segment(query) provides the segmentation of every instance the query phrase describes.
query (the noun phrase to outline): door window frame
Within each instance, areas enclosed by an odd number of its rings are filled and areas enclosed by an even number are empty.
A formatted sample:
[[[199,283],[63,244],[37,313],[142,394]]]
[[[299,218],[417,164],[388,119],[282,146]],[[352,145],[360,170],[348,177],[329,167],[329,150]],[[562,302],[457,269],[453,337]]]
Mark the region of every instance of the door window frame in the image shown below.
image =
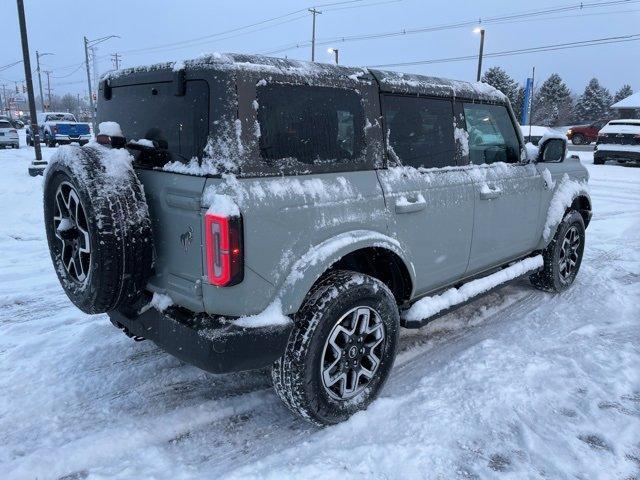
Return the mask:
[[[511,108],[506,104],[488,101],[475,100],[460,98],[456,98],[454,102],[459,105],[459,113],[461,116],[461,125],[463,126],[458,128],[463,128],[468,133],[466,118],[464,111],[464,104],[470,104],[491,105],[505,108],[508,114],[511,124],[514,129],[515,135],[518,142],[518,151],[519,161],[505,164],[510,165],[525,165],[532,162],[525,158],[523,160],[523,155],[524,145],[522,135],[517,121]],[[468,155],[467,161],[464,165],[472,166],[477,164],[471,163],[470,155]]]

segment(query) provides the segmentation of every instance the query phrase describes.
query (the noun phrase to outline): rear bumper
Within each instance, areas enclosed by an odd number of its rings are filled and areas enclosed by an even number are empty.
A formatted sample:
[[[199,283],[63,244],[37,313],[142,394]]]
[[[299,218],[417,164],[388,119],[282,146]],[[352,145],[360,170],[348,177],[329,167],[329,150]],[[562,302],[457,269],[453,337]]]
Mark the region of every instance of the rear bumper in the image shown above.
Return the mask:
[[[57,143],[58,142],[82,142],[86,143],[87,142],[91,139],[91,134],[75,136],[72,137],[68,135],[56,134],[54,137]]]
[[[124,329],[128,334],[149,339],[163,349],[181,360],[213,373],[224,373],[262,368],[270,365],[280,357],[284,352],[293,324],[255,328],[244,328],[236,326],[226,319],[194,314],[171,308],[162,313],[152,308],[132,319],[117,311],[108,312],[113,324]]]
[[[608,149],[600,150],[599,149],[594,152],[594,159],[611,160],[615,160],[640,161],[640,151],[628,151],[606,150]]]
[[[6,137],[0,137],[0,145],[17,145],[19,144],[19,140],[16,136],[16,138]]]

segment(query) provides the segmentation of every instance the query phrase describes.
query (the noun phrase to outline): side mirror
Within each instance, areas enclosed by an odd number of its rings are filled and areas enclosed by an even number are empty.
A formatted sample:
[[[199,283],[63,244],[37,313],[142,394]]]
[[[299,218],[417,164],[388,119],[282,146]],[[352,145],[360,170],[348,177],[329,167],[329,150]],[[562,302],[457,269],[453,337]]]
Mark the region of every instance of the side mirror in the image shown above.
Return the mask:
[[[562,162],[564,159],[566,154],[567,144],[566,140],[561,138],[549,138],[541,140],[539,147],[539,151],[537,159],[538,162],[552,163],[553,162]]]

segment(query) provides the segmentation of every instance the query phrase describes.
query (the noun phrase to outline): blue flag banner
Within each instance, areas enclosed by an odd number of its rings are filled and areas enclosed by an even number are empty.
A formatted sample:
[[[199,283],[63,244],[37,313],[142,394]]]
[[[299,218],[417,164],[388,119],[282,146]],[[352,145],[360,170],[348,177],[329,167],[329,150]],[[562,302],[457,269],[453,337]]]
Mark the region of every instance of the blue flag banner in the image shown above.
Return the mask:
[[[529,77],[526,81],[524,96],[524,99],[522,107],[521,116],[521,125],[527,125],[528,123],[531,106],[532,98],[533,83],[533,79]]]

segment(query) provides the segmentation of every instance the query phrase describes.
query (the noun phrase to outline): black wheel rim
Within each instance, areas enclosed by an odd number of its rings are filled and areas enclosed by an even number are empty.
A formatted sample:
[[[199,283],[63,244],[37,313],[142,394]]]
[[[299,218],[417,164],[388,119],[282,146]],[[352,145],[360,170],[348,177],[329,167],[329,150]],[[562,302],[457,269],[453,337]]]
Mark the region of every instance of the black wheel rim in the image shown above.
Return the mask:
[[[559,254],[558,265],[560,280],[565,284],[570,283],[573,276],[577,270],[580,253],[581,242],[581,238],[577,227],[574,225],[568,229],[563,238]]]
[[[89,277],[91,258],[91,250],[90,237],[85,209],[74,187],[69,182],[62,182],[58,187],[54,198],[53,219],[53,225],[55,236],[58,240],[57,245],[58,252],[64,269],[70,279],[79,284],[85,285]]]
[[[325,343],[321,359],[321,376],[324,389],[329,396],[337,400],[347,400],[361,393],[374,378],[380,366],[386,340],[384,324],[380,315],[375,309],[367,306],[359,306],[348,311],[338,320],[332,329]]]

